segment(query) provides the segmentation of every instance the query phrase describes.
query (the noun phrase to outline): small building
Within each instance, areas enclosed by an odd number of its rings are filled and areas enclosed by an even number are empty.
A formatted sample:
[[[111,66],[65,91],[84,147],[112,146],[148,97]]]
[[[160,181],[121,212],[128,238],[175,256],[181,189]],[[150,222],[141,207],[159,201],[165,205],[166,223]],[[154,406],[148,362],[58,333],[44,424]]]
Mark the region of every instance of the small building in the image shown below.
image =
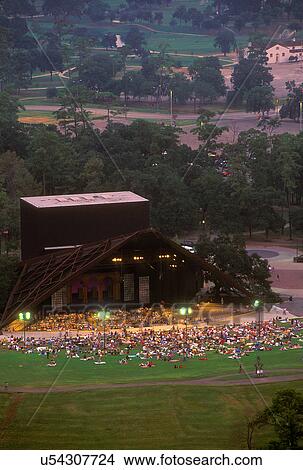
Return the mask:
[[[279,40],[271,41],[270,45],[266,49],[268,64],[282,63],[286,63],[295,62],[303,60],[303,41],[298,41],[294,40]],[[244,50],[244,57],[247,57],[249,53],[249,47]]]
[[[299,61],[303,59],[303,41],[298,41],[294,40],[282,40],[271,43],[269,47],[266,50],[268,61],[269,64],[278,63],[285,63],[295,61]]]
[[[299,61],[303,59],[303,45],[302,41],[298,42],[294,40],[292,41],[283,41],[277,42],[269,47],[266,51],[268,59],[268,64],[278,63],[282,63],[294,61]]]

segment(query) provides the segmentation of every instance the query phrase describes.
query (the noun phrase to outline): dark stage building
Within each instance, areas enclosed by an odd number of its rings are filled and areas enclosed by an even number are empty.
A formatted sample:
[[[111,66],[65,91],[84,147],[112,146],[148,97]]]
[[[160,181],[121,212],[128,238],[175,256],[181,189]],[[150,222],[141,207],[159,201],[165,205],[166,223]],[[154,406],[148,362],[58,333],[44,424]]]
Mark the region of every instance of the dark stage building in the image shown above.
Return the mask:
[[[50,196],[32,197],[22,198],[20,206],[21,212],[21,256],[23,260],[39,256],[50,251],[77,246],[110,238],[148,228],[150,224],[149,215],[149,201],[138,195],[127,191],[119,192]]]
[[[197,292],[203,285],[204,277],[216,278],[223,285],[244,295],[244,289],[235,280],[196,255],[189,252],[157,231],[149,227],[149,202],[132,192],[93,195],[57,196],[41,198],[27,198],[22,200],[22,236],[23,258],[20,268],[19,278],[9,297],[1,324],[6,324],[15,319],[19,312],[29,310],[34,313],[56,311],[67,308],[71,311],[91,311],[101,305],[122,304],[127,306],[155,304],[163,301],[167,303],[186,302],[192,300]],[[96,195],[97,204],[93,199],[82,200]],[[36,251],[43,255],[32,257]],[[31,233],[35,243],[30,240]]]

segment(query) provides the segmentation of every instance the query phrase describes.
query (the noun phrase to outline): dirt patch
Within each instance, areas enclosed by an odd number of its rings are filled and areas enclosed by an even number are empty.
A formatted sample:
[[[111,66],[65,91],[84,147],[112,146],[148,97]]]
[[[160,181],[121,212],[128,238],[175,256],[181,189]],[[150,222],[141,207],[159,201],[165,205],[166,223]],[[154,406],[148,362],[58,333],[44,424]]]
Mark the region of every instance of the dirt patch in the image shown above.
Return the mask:
[[[5,438],[5,434],[10,425],[12,424],[16,416],[18,407],[22,400],[23,400],[23,394],[19,394],[12,397],[6,411],[4,418],[2,422],[0,422],[0,443]]]
[[[19,121],[23,123],[30,124],[57,124],[57,120],[55,118],[45,117],[40,117],[36,116],[38,117],[23,117],[19,118]]]

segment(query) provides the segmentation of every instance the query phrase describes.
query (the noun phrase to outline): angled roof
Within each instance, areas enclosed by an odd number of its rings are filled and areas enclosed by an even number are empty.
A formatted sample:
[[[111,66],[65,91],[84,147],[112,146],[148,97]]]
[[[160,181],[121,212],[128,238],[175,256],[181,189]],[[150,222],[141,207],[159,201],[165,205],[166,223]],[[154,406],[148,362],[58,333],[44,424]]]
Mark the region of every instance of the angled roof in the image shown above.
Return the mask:
[[[302,40],[296,39],[292,38],[294,39],[274,39],[270,41],[266,48],[266,50],[267,50],[275,46],[282,46],[288,48],[298,47],[302,46],[303,41]]]
[[[21,200],[39,209],[48,208],[61,207],[80,206],[114,204],[140,202],[146,202],[146,199],[130,191],[123,191],[119,192],[92,193],[84,194],[57,195],[49,196],[45,196],[27,197],[21,198]]]
[[[137,243],[149,236],[150,244],[154,240],[160,240],[202,270],[207,272],[227,286],[236,290],[244,296],[249,296],[247,290],[235,279],[204,260],[197,255],[191,253],[156,230],[150,228],[123,236],[56,252],[31,259],[21,263],[19,277],[10,295],[4,312],[0,320],[0,327],[11,322],[15,318],[17,313],[31,308],[40,304],[72,280],[91,269],[110,256],[118,249],[131,242]]]

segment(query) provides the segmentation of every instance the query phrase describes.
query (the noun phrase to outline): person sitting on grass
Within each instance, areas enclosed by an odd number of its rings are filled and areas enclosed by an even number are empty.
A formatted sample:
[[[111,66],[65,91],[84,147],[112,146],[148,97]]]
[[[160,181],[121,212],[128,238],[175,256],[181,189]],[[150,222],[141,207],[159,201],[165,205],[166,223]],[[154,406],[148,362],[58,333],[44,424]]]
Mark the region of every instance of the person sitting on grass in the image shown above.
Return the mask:
[[[56,367],[57,364],[56,363],[55,359],[51,359],[49,363],[46,365],[49,367]]]

